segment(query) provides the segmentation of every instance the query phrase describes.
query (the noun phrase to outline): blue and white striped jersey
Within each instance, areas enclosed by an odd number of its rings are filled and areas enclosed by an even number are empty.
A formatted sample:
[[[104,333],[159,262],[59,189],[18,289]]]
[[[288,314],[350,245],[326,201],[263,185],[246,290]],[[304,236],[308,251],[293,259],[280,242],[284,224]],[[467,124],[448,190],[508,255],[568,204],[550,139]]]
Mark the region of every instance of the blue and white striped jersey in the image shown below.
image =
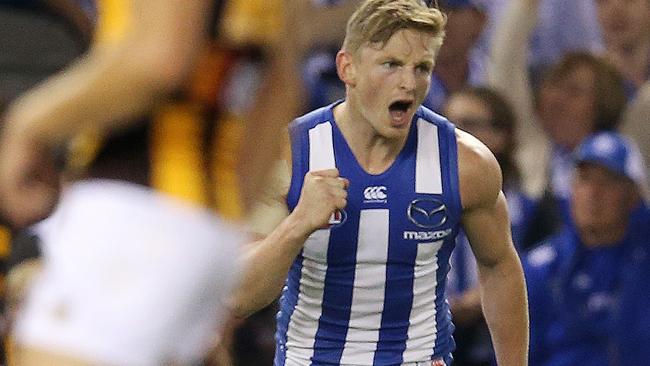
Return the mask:
[[[390,168],[378,175],[368,174],[357,162],[334,120],[333,109],[338,102],[308,114],[294,121],[290,126],[293,162],[291,183],[287,199],[290,210],[296,207],[306,172],[337,167],[341,176],[350,179],[347,207],[338,214],[330,228],[316,231],[309,238],[291,268],[280,302],[278,321],[275,365],[403,365],[441,358],[448,359],[454,348],[453,329],[449,307],[445,299],[445,284],[462,210],[458,185],[457,148],[453,124],[422,106],[416,113],[406,144]]]

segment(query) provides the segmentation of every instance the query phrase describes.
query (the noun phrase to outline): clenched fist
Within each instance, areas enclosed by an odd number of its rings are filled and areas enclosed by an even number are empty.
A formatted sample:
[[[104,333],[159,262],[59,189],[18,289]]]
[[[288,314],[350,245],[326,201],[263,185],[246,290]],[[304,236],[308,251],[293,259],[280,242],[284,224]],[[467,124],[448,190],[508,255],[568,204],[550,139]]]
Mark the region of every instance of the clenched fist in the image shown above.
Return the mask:
[[[307,235],[316,230],[327,226],[331,216],[336,210],[344,208],[347,204],[347,189],[349,185],[349,181],[345,178],[340,177],[337,169],[324,170],[309,172],[305,176],[300,198],[298,203],[292,214],[294,215],[304,231]]]

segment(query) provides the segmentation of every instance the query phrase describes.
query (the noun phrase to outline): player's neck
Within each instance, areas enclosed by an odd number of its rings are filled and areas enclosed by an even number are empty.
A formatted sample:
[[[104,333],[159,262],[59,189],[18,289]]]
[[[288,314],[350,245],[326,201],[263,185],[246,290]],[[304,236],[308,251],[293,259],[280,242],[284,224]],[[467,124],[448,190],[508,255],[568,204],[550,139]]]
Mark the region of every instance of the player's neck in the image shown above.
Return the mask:
[[[401,138],[388,138],[378,133],[368,122],[364,122],[364,117],[359,113],[354,113],[355,109],[350,107],[347,101],[334,108],[334,115],[337,125],[360,166],[367,172],[371,174],[380,174],[387,170],[392,164],[398,156],[406,141],[406,136]]]

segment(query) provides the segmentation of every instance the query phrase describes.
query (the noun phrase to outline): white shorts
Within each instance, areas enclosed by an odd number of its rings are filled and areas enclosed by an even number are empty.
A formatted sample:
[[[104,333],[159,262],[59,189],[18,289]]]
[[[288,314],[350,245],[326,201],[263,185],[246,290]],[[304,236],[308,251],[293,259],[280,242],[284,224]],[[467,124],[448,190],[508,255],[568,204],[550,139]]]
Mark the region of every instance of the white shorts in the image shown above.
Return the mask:
[[[44,258],[43,272],[36,280],[18,317],[14,333],[17,342],[22,345],[80,358],[88,362],[115,365],[158,365],[172,362],[189,363],[202,356],[215,340],[227,316],[225,300],[238,277],[240,250],[246,238],[240,229],[222,221],[208,211],[161,195],[143,187],[115,181],[92,180],[75,184],[66,190],[58,209],[39,231],[42,235]]]

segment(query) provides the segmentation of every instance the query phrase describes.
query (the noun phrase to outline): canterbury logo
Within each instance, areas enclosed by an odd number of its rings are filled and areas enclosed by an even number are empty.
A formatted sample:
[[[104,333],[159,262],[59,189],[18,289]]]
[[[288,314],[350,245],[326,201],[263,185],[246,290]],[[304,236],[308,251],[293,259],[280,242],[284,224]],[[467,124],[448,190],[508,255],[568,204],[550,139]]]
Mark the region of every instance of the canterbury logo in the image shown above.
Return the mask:
[[[385,193],[387,189],[385,186],[369,186],[371,187],[367,187],[364,191],[364,196],[365,200],[378,201],[385,201],[387,198],[387,194]]]

